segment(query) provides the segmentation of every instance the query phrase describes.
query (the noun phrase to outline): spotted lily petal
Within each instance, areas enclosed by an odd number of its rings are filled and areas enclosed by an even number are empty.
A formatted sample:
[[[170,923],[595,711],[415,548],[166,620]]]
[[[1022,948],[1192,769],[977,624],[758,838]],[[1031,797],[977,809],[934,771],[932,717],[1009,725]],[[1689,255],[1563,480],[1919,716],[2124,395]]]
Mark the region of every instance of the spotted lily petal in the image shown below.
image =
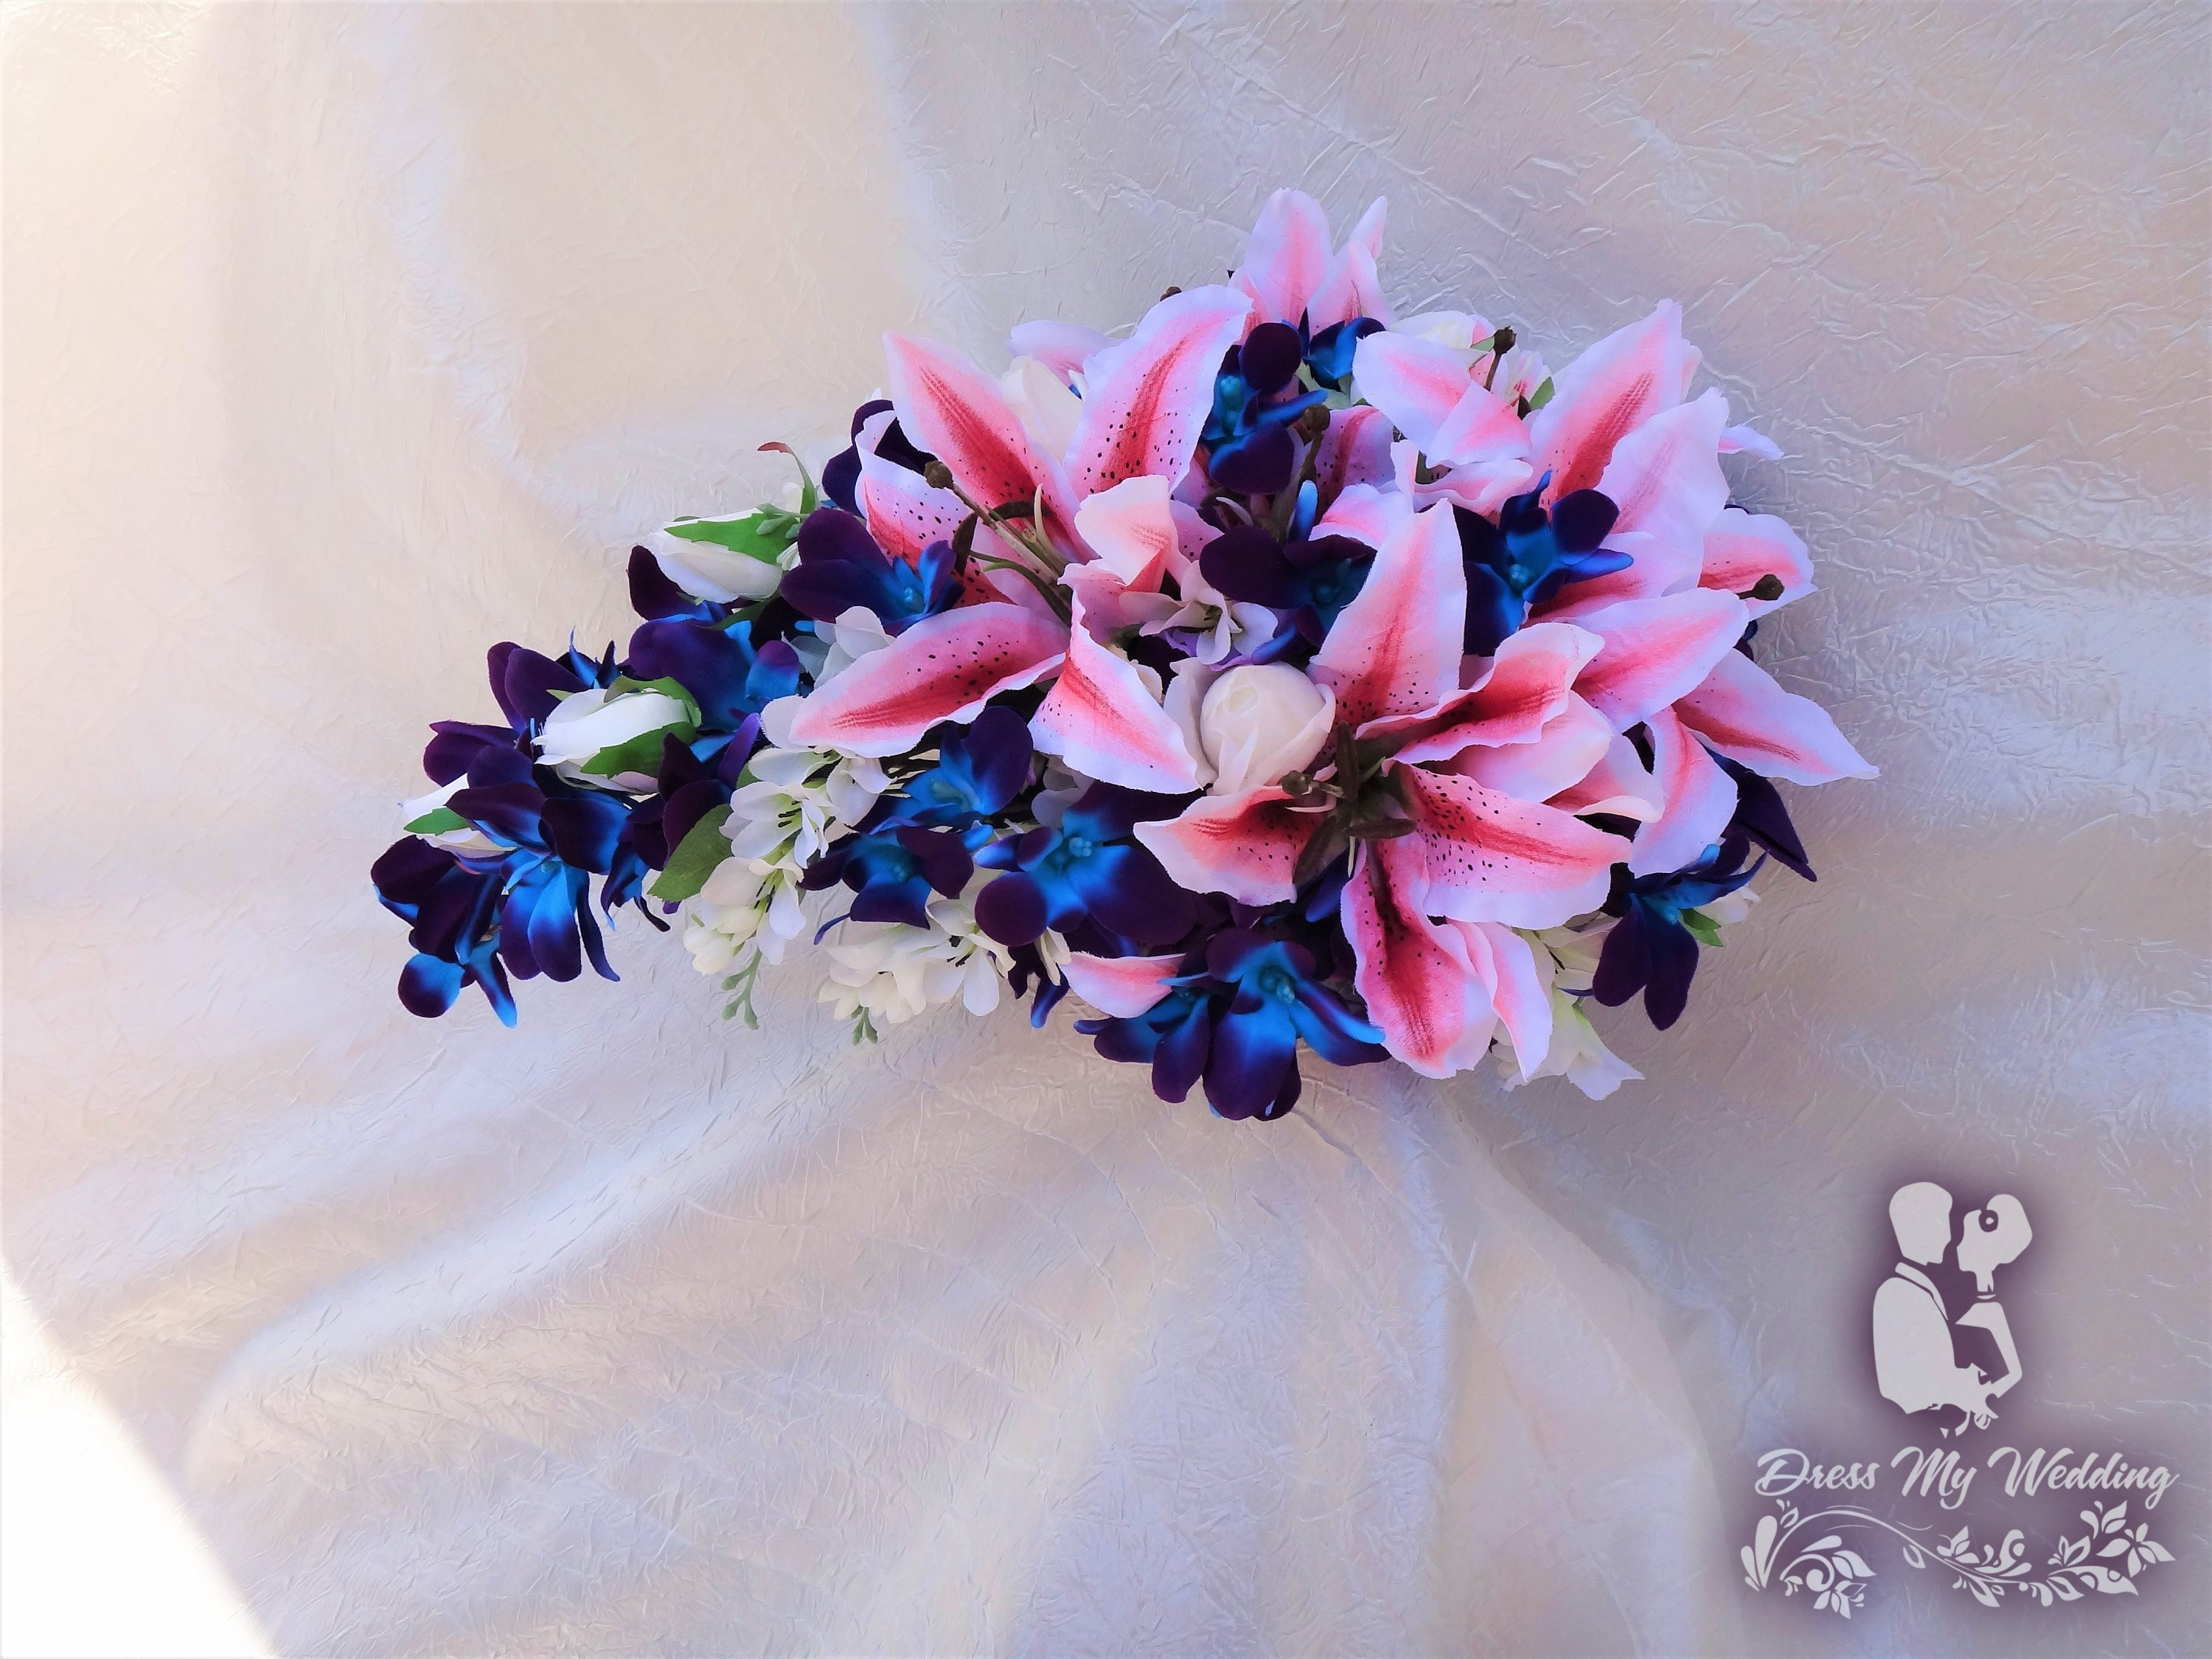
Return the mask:
[[[1451,923],[1436,924],[1400,890],[1395,866],[1408,862],[1400,842],[1376,843],[1343,891],[1339,915],[1356,957],[1354,983],[1390,1053],[1422,1075],[1441,1079],[1473,1066],[1486,1052],[1497,1022],[1490,991],[1470,957],[1465,936]]]
[[[794,744],[879,757],[910,750],[930,727],[944,720],[971,721],[994,695],[1031,684],[1060,665],[1068,647],[1065,627],[1009,603],[986,603],[924,618],[801,701],[789,722],[788,735]]]
[[[1212,404],[1215,378],[1224,353],[1242,337],[1250,313],[1249,299],[1231,288],[1217,286],[1183,291],[1154,305],[1129,339],[1099,351],[1086,364],[1086,391],[1066,465],[1078,498],[1097,494],[1127,478],[1150,475],[1180,483],[1189,465]]]
[[[1680,403],[1695,359],[1681,338],[1680,306],[1666,301],[1648,317],[1597,342],[1556,375],[1554,397],[1529,419],[1530,433],[1538,468],[1551,471],[1553,498],[1596,486],[1619,441],[1651,416]]]
[[[1297,859],[1321,822],[1316,815],[1296,810],[1288,793],[1268,787],[1240,795],[1201,798],[1175,819],[1139,823],[1133,832],[1137,841],[1151,851],[1179,885],[1195,892],[1221,892],[1243,903],[1260,905],[1285,902],[1296,895],[1292,875]]]
[[[969,496],[986,509],[1030,501],[1041,489],[1045,498],[1048,533],[1073,545],[1072,508],[1056,459],[1038,453],[1021,420],[1006,402],[998,385],[961,355],[933,343],[893,333],[884,336],[891,395],[902,431],[945,465]]]
[[[1763,775],[1802,784],[1817,784],[1846,777],[1873,778],[1879,774],[1840,733],[1828,713],[1811,700],[1786,691],[1768,674],[1741,653],[1729,651],[1717,661],[1706,679],[1678,702],[1676,711],[1682,721],[1720,753]]]
[[[1611,866],[1629,857],[1630,843],[1553,807],[1516,799],[1465,778],[1407,766],[1395,772],[1417,832],[1385,844],[1399,863],[1393,873],[1409,886],[1407,900],[1424,914],[1537,928],[1557,925],[1601,904],[1609,887]]]
[[[1311,678],[1333,688],[1345,717],[1357,722],[1432,709],[1457,690],[1464,630],[1466,588],[1455,524],[1449,509],[1431,508],[1413,518],[1386,538],[1360,591],[1339,616],[1310,665]]]
[[[897,416],[887,409],[866,421],[854,440],[860,474],[855,494],[873,539],[889,554],[914,562],[929,543],[951,538],[968,511],[952,493],[931,488],[919,473],[880,457],[875,450]]]
[[[1395,739],[1401,745],[1395,753],[1401,764],[1446,759],[1474,745],[1523,744],[1534,742],[1548,723],[1565,710],[1577,672],[1596,654],[1603,641],[1597,635],[1565,623],[1534,623],[1507,637],[1475,685],[1448,697],[1438,708],[1423,714],[1370,720],[1358,729],[1362,739]]]
[[[1144,681],[1135,665],[1091,637],[1079,601],[1060,672],[1030,723],[1036,750],[1061,757],[1073,770],[1100,781],[1157,793],[1178,794],[1200,787],[1197,768],[1176,722]]]

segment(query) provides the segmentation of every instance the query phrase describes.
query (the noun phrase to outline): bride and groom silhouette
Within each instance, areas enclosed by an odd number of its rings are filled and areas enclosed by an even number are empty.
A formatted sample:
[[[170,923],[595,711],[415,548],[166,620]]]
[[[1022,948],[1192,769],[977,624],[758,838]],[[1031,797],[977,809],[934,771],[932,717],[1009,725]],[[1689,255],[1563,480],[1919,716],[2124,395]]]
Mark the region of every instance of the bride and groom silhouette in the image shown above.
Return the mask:
[[[1900,1188],[1890,1200],[1889,1215],[1902,1258],[1875,1294],[1872,1318],[1877,1382],[1881,1395],[1909,1413],[1958,1412],[1958,1419],[1942,1427],[1945,1437],[1988,1426],[1995,1413],[1990,1402],[2019,1382],[2023,1371],[2006,1313],[1994,1291],[1994,1271],[2016,1260],[2033,1239],[2024,1207],[2016,1198],[2001,1194],[1966,1214],[1954,1232],[1953,1194],[1937,1183],[1919,1181]],[[1966,1301],[1966,1282],[1972,1279],[1973,1299],[1954,1316],[1952,1308]],[[1951,1288],[1948,1298],[1937,1279]]]

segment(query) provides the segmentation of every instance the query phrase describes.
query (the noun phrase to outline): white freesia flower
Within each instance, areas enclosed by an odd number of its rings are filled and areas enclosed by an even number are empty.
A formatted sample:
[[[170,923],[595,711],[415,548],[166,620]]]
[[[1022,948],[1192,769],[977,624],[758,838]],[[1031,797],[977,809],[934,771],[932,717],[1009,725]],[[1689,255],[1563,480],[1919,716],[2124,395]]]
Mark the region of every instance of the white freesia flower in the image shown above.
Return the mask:
[[[1206,581],[1194,560],[1188,562],[1176,571],[1182,599],[1171,611],[1141,624],[1139,631],[1148,636],[1178,632],[1189,639],[1189,654],[1204,664],[1214,664],[1273,636],[1278,623],[1274,611],[1251,602],[1232,602]]]
[[[832,830],[859,822],[890,783],[878,762],[800,749],[767,748],[757,752],[746,765],[751,780],[735,790],[726,828],[736,858],[761,860],[803,868],[825,849]]]
[[[784,946],[807,926],[799,881],[805,866],[820,854],[834,832],[863,819],[890,782],[878,761],[805,750],[768,748],[755,754],[746,766],[752,779],[734,793],[724,828],[732,854],[714,869],[687,913],[684,942],[699,972],[712,975],[729,971],[750,943],[770,963],[781,963]]]
[[[509,850],[506,844],[489,838],[470,824],[459,829],[431,833],[416,832],[421,839],[464,856],[495,855]],[[445,785],[400,804],[402,828],[437,809],[447,805],[454,794],[469,785],[465,774]]]
[[[1564,1075],[1592,1100],[1607,1098],[1626,1081],[1641,1080],[1643,1074],[1610,1052],[1590,1023],[1584,1007],[1590,986],[1607,927],[1588,923],[1545,930],[1528,936],[1534,949],[1549,950],[1557,966],[1552,993],[1553,1024],[1550,1048],[1534,1072],[1523,1073],[1509,1037],[1500,1033],[1492,1057],[1504,1085],[1510,1089],[1542,1078]]]
[[[1564,1075],[1590,1099],[1607,1099],[1626,1081],[1641,1080],[1643,1074],[1613,1054],[1595,1031],[1582,1006],[1583,1000],[1555,987],[1552,994],[1553,1022],[1551,1045],[1542,1062],[1533,1073],[1522,1074],[1509,1039],[1501,1034],[1493,1054],[1502,1083],[1509,1089],[1543,1078]]]
[[[561,700],[546,719],[537,740],[538,754],[565,778],[590,784],[648,790],[653,787],[653,777],[627,773],[608,777],[581,773],[580,766],[603,750],[645,734],[674,726],[691,718],[683,701],[659,691],[629,691],[610,697],[605,689],[594,687],[573,694]]]
[[[842,1019],[864,1011],[872,1021],[896,1026],[957,995],[970,1013],[990,1013],[1000,1001],[1003,975],[1012,964],[1012,953],[979,930],[970,904],[964,899],[937,897],[927,906],[930,926],[925,929],[902,923],[847,923],[828,951],[831,979],[820,994]]]
[[[1218,677],[1206,691],[1198,714],[1198,731],[1205,758],[1215,773],[1209,793],[1229,796],[1273,784],[1310,763],[1328,742],[1334,713],[1334,696],[1295,667],[1280,663],[1238,665]]]

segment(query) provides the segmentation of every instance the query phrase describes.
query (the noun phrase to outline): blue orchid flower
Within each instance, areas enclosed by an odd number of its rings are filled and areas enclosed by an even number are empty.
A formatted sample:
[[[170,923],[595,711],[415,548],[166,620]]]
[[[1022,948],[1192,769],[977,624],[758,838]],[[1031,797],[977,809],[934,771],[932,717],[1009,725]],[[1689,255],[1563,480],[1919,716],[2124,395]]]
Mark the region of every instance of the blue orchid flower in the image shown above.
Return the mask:
[[[1233,927],[1218,933],[1184,960],[1184,972],[1168,981],[1169,994],[1147,1012],[1132,1018],[1079,1020],[1076,1029],[1093,1036],[1098,1051],[1108,1058],[1151,1063],[1155,1091],[1164,1099],[1179,1103],[1202,1077],[1209,1105],[1223,1118],[1272,1120],[1290,1112],[1302,1092],[1297,1052],[1301,1039],[1329,1062],[1347,1066],[1385,1059],[1380,1029],[1352,1014],[1321,980],[1314,952],[1293,940],[1265,938],[1249,928]]]
[[[988,935],[1009,947],[1033,944],[1049,926],[1082,949],[1092,939],[1115,951],[1120,939],[1164,946],[1180,940],[1196,920],[1196,902],[1130,834],[1138,822],[1176,817],[1188,799],[1095,783],[1066,810],[1060,823],[984,847],[975,862],[1006,872],[981,889],[975,905],[977,922]]]
[[[796,540],[799,562],[784,575],[779,592],[781,598],[801,616],[819,623],[831,623],[853,606],[865,606],[878,618],[887,633],[896,635],[916,621],[949,608],[959,596],[960,585],[949,542],[930,543],[913,565],[886,553],[871,536],[863,520],[838,507],[823,506],[802,522]]]
[[[858,921],[896,921],[926,927],[930,893],[957,897],[973,874],[975,852],[988,842],[994,831],[984,819],[1004,810],[1029,784],[1034,750],[1027,723],[1018,712],[1003,705],[987,708],[970,726],[939,727],[938,763],[896,791],[882,796],[854,834],[829,847],[807,869],[799,884],[808,891],[825,889],[842,881],[857,895],[848,917]],[[823,933],[848,916],[824,924]]]
[[[857,445],[862,428],[874,416],[892,410],[894,406],[889,399],[873,399],[859,405],[852,417],[848,434],[854,442],[824,465],[822,477],[823,495],[848,513],[859,514],[858,487],[863,469]],[[916,447],[906,436],[896,418],[890,423],[873,449],[876,456],[920,475],[934,458]]]
[[[1207,476],[1221,489],[1240,494],[1270,494],[1288,485],[1297,452],[1290,427],[1304,411],[1325,403],[1327,393],[1317,390],[1287,395],[1305,356],[1305,342],[1299,330],[1281,323],[1264,323],[1255,328],[1241,346],[1231,348],[1216,378],[1214,400],[1200,440],[1207,451]]]
[[[1765,855],[1747,870],[1741,867],[1749,847],[1748,837],[1732,829],[1695,864],[1674,872],[1625,878],[1625,867],[1616,867],[1616,889],[1605,908],[1620,918],[1606,935],[1591,991],[1603,1006],[1618,1006],[1642,991],[1647,1013],[1656,1029],[1668,1030],[1682,1014],[1698,963],[1700,942],[1684,915],[1744,886],[1765,864]]]
[[[1359,592],[1372,565],[1376,550],[1352,538],[1334,535],[1279,544],[1264,527],[1238,524],[1205,545],[1200,556],[1200,570],[1206,581],[1230,599],[1259,604],[1287,614],[1291,627],[1277,634],[1270,654],[1278,655],[1301,639],[1317,648],[1339,614]]]
[[[1458,506],[1453,509],[1460,537],[1468,589],[1465,648],[1468,655],[1488,656],[1523,624],[1531,608],[1547,602],[1564,585],[1626,568],[1632,556],[1600,546],[1619,516],[1613,501],[1595,489],[1577,490],[1561,497],[1547,513],[1540,500],[1552,477],[1547,471],[1534,489],[1506,501],[1496,524]]]

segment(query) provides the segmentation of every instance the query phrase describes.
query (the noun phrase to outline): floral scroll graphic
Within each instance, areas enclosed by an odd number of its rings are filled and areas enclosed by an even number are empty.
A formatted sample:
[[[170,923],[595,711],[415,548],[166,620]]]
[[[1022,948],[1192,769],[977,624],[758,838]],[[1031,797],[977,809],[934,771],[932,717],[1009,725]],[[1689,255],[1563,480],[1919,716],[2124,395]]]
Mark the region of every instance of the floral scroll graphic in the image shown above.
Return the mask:
[[[1802,1515],[1787,1504],[1759,1520],[1753,1541],[1740,1552],[1750,1588],[1762,1592],[1778,1581],[1785,1595],[1808,1593],[1816,1611],[1832,1611],[1846,1620],[1863,1602],[1866,1585],[1876,1575],[1864,1557],[1844,1544],[1844,1532],[1853,1528],[1887,1533],[1898,1540],[1909,1567],[1948,1569],[1955,1574],[1952,1588],[1965,1589],[1984,1606],[1993,1607],[2013,1589],[2046,1607],[2081,1599],[2085,1594],[2134,1595],[2136,1577],[2148,1566],[2172,1560],[2172,1553],[2148,1535],[2148,1522],[2127,1526],[2125,1503],[2106,1509],[2091,1508],[2080,1512],[2088,1531],[2080,1539],[2062,1538],[2039,1575],[2020,1529],[2008,1530],[2000,1543],[1975,1545],[1965,1526],[1947,1539],[1932,1540],[1914,1535],[1928,1529],[1906,1528],[1854,1507],[1836,1507]]]

